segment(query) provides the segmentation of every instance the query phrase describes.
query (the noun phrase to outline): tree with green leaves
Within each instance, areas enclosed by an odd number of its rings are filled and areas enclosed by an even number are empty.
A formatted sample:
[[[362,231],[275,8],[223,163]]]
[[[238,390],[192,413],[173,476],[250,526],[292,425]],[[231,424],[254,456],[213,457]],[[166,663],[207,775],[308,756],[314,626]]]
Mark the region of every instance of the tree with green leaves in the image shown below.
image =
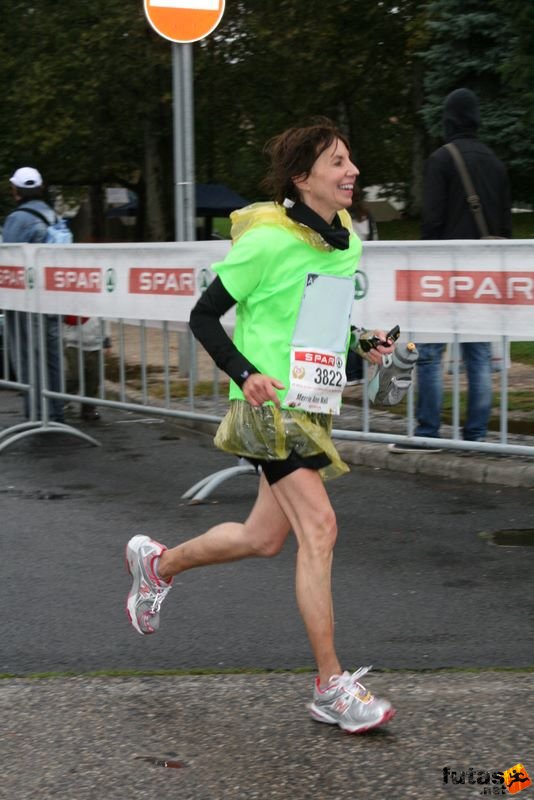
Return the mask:
[[[258,187],[265,168],[261,150],[265,141],[285,128],[317,115],[329,116],[344,128],[350,139],[365,184],[405,182],[410,170],[412,113],[410,79],[410,66],[406,61],[406,21],[419,3],[388,0],[339,0],[335,3],[325,3],[318,0],[249,0],[245,3],[229,4],[221,26],[196,52],[196,94],[197,166],[199,174],[207,180],[210,175],[234,185],[252,199],[260,194]]]
[[[498,0],[432,0],[428,6],[427,26],[430,36],[429,46],[422,54],[424,66],[425,103],[422,112],[428,130],[437,145],[441,132],[441,118],[444,98],[454,89],[464,87],[471,89],[479,96],[481,117],[480,137],[493,148],[510,170],[514,199],[528,200],[534,176],[534,137],[524,123],[532,108],[531,102],[525,104],[524,79],[518,81],[517,91],[511,90],[509,78],[517,59],[521,59],[520,34],[509,3]]]
[[[529,114],[533,114],[534,3],[521,0],[336,0],[228,0],[222,23],[207,39],[194,44],[195,154],[197,181],[226,183],[251,201],[263,197],[260,185],[266,166],[262,151],[265,141],[285,128],[321,114],[333,118],[348,134],[361,172],[361,185],[384,184],[409,188],[411,212],[417,213],[422,162],[439,135],[441,105],[447,93],[461,84],[473,88],[481,98],[484,137],[510,168],[516,198],[526,197],[532,184],[534,151]],[[56,0],[3,0],[0,34],[3,124],[0,130],[0,212],[10,210],[8,176],[23,163],[35,165],[53,185],[89,188],[95,218],[94,239],[102,237],[103,187],[121,184],[139,195],[137,239],[160,240],[173,239],[173,141],[171,43],[156,34],[145,19],[142,4],[115,0],[60,3]]]
[[[164,237],[166,229],[162,219],[165,198],[157,193],[158,181],[163,185],[164,163],[154,164],[170,147],[171,72],[169,47],[147,25],[140,5],[132,7],[119,0],[96,0],[90,4],[77,0],[65,4],[52,0],[41,0],[38,4],[24,0],[4,0],[0,44],[3,55],[1,71],[4,124],[0,133],[0,156],[6,187],[8,174],[19,165],[28,163],[40,168],[48,183],[67,187],[89,186],[95,205],[101,205],[102,187],[106,184],[126,186],[140,193],[150,192],[154,226],[158,238]],[[153,180],[150,186],[145,179],[147,163]],[[94,220],[103,218],[101,207]],[[99,237],[98,225],[93,235]]]

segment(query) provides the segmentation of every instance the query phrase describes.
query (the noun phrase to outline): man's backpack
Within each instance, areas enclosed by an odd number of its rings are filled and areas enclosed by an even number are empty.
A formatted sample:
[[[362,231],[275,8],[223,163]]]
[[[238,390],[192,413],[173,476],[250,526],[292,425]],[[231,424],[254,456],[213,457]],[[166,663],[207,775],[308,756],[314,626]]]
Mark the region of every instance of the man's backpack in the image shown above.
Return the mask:
[[[59,218],[55,215],[55,221],[51,224],[45,215],[35,209],[21,206],[16,210],[27,212],[40,219],[46,226],[46,237],[43,243],[62,244],[69,244],[73,242],[73,236],[64,218]]]

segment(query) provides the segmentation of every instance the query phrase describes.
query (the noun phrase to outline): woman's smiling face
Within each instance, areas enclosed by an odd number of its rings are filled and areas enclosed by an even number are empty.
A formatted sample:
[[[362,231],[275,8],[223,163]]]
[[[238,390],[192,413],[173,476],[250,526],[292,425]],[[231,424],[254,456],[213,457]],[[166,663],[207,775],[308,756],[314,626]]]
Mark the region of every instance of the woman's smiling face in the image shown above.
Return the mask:
[[[353,188],[359,172],[356,166],[352,163],[348,149],[340,139],[336,139],[333,143],[320,154],[314,163],[307,177],[300,176],[294,177],[294,183],[302,201],[330,224],[335,215],[340,209],[349,208],[352,202]]]

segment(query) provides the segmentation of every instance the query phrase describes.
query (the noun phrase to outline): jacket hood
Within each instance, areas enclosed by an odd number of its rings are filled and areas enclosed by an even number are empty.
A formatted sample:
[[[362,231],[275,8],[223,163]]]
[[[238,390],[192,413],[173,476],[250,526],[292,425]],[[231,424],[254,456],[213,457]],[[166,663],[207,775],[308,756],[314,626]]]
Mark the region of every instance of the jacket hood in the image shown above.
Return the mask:
[[[443,127],[445,139],[448,140],[461,134],[475,134],[480,124],[480,119],[479,106],[477,97],[471,90],[464,88],[460,88],[450,93],[445,100],[443,116]]]

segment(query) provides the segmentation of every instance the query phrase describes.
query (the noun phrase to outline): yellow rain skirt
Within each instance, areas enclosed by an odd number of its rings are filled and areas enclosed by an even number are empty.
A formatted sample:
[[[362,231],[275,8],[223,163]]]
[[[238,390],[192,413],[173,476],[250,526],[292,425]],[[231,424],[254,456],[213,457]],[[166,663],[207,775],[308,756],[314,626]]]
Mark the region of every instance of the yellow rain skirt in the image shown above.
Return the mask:
[[[328,480],[349,472],[349,468],[341,459],[331,439],[332,416],[277,408],[274,404],[254,407],[244,400],[233,400],[227,413],[217,431],[214,442],[219,449],[239,456],[267,460],[286,460],[293,451],[304,457],[325,453],[332,463],[319,471],[323,480]]]

